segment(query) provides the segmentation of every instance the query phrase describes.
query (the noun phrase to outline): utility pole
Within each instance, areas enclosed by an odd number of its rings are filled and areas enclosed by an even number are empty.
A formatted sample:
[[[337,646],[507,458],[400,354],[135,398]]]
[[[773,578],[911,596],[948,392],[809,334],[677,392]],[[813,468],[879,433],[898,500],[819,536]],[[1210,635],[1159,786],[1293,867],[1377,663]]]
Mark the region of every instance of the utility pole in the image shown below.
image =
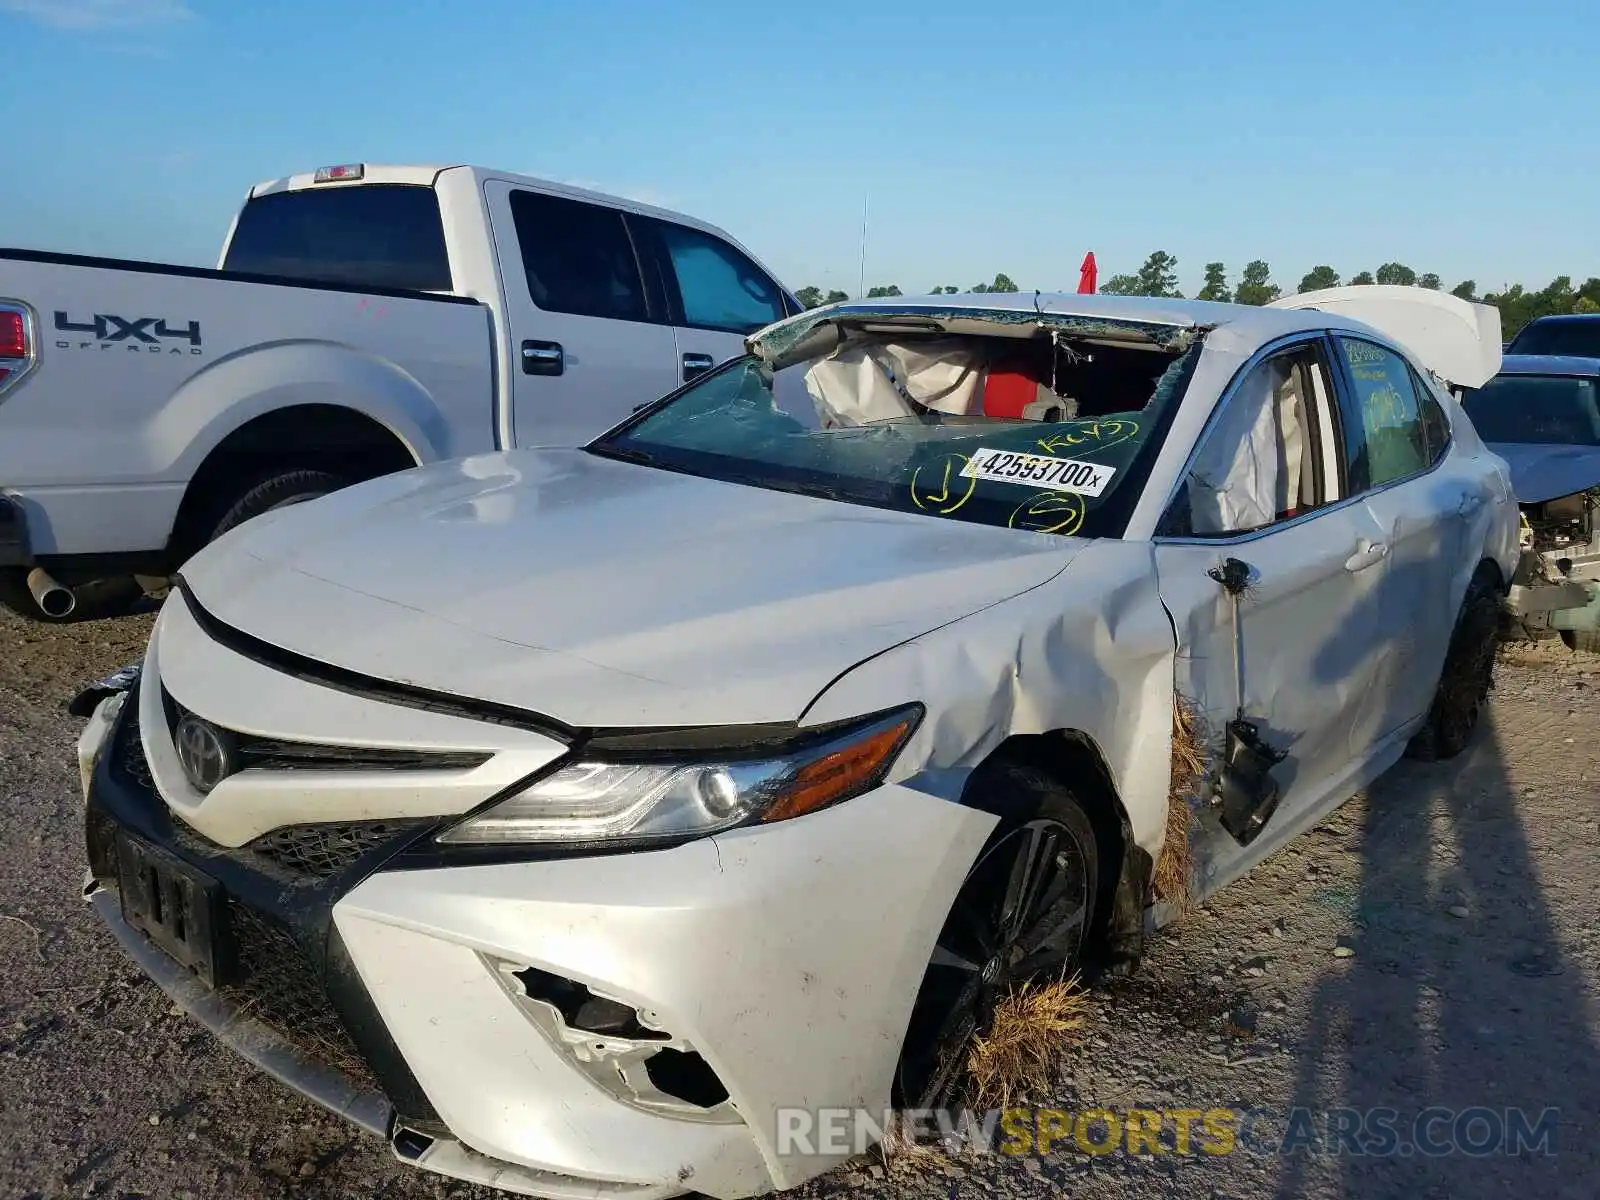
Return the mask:
[[[864,298],[866,293],[865,276],[867,253],[867,247],[870,189],[864,189],[863,214],[860,255],[858,291],[858,299]]]

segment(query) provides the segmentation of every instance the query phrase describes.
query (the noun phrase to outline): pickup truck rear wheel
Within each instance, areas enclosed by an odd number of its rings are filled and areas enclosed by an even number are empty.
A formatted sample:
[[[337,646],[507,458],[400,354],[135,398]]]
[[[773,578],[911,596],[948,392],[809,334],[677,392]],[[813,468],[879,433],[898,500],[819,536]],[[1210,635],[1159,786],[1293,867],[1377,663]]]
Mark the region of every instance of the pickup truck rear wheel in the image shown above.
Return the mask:
[[[349,481],[333,473],[317,469],[279,469],[256,477],[254,482],[227,507],[221,511],[204,540],[208,544],[252,518],[274,510],[321,497],[348,485]]]

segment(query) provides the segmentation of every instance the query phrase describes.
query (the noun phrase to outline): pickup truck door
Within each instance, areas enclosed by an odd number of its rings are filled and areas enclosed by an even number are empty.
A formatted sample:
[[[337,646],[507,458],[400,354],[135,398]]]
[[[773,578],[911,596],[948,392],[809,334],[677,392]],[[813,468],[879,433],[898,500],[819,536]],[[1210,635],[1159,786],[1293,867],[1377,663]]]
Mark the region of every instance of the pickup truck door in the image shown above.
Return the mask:
[[[660,284],[648,276],[622,213],[616,209],[500,180],[484,184],[501,272],[511,363],[511,400],[515,445],[575,446],[588,441],[677,385],[678,353]]]
[[[674,325],[677,356],[677,382],[686,382],[716,365],[745,352],[744,336],[792,314],[782,286],[738,248],[706,231],[660,219],[629,215],[628,221],[642,250],[648,245],[662,279]]]

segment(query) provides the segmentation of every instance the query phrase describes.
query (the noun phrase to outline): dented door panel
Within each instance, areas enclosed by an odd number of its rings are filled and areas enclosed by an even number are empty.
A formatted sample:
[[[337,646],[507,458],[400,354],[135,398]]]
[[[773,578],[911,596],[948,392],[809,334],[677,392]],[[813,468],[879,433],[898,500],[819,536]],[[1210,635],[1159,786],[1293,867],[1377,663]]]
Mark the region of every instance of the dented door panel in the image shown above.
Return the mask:
[[[1387,641],[1381,597],[1386,563],[1371,551],[1382,535],[1366,507],[1347,503],[1255,535],[1224,542],[1167,541],[1155,546],[1159,591],[1178,635],[1175,682],[1178,693],[1195,706],[1214,756],[1220,752],[1224,726],[1238,713],[1259,725],[1265,742],[1288,756],[1272,773],[1282,790],[1281,806],[1249,853],[1252,861],[1283,840],[1283,830],[1339,792],[1353,764],[1364,759],[1385,730],[1389,700],[1377,688]],[[1233,876],[1242,849],[1207,816],[1196,849],[1199,890],[1208,890]],[[1235,659],[1233,596],[1207,573],[1232,556],[1250,565],[1249,584],[1239,596],[1239,657]]]

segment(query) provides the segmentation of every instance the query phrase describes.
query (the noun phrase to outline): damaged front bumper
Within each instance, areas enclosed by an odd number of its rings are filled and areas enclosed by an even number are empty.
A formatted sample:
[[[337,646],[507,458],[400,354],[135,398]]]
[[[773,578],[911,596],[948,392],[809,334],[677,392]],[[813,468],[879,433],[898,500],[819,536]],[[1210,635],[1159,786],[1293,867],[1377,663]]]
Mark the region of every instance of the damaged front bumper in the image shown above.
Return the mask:
[[[793,1152],[780,1138],[786,1108],[885,1108],[910,1009],[945,911],[992,826],[993,817],[904,786],[888,785],[798,821],[731,832],[662,851],[402,868],[427,828],[407,827],[322,875],[297,874],[292,860],[265,861],[257,851],[216,846],[176,819],[155,792],[143,751],[137,690],[101,701],[80,748],[87,790],[88,901],[139,965],[180,1005],[243,1057],[305,1096],[380,1137],[408,1164],[516,1193],[557,1198],[654,1200],[688,1191],[732,1199],[796,1185],[843,1158]],[[124,842],[214,887],[229,945],[187,968],[125,911]]]

